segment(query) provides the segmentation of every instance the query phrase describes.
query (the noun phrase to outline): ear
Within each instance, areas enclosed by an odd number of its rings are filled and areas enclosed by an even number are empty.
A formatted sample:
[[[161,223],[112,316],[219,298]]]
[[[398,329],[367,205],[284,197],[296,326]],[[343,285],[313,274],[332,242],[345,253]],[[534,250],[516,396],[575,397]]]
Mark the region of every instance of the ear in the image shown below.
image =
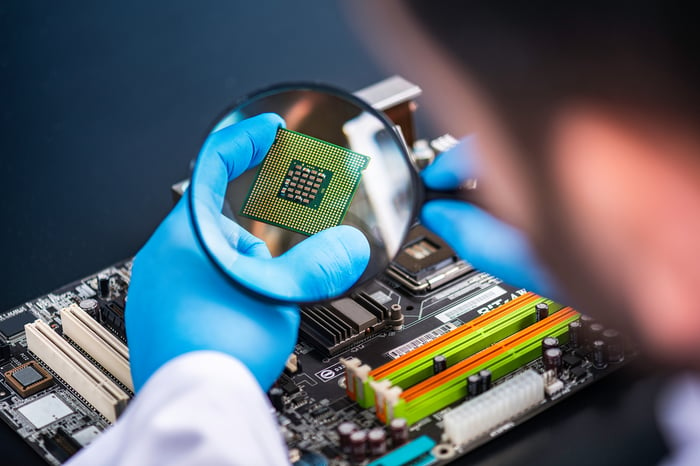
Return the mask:
[[[692,133],[665,121],[653,121],[634,115],[622,115],[601,108],[579,107],[568,109],[557,118],[553,127],[550,152],[553,158],[554,177],[575,243],[580,246],[589,266],[599,275],[604,286],[615,287],[634,312],[637,322],[650,341],[659,349],[676,359],[689,351],[697,355],[700,348],[697,336],[700,331],[700,315],[695,304],[694,291],[700,284],[700,188],[700,143]]]

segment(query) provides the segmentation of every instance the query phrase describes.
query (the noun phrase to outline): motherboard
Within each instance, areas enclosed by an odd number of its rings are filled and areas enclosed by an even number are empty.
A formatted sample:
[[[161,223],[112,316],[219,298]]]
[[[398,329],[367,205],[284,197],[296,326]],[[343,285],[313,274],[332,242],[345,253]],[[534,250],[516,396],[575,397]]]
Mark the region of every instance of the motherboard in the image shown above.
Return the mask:
[[[302,320],[298,343],[276,385],[268,392],[293,464],[376,465],[446,464],[551,406],[618,368],[635,355],[619,333],[556,302],[512,286],[475,269],[455,255],[445,242],[418,224],[412,230],[404,248],[385,274],[349,297],[301,308]],[[0,315],[0,371],[0,417],[49,464],[60,464],[89,443],[119,417],[133,395],[124,327],[124,312],[132,262],[127,260]]]
[[[513,286],[475,268],[461,258],[440,238],[417,223],[411,228],[400,251],[383,274],[346,297],[301,308],[301,323],[297,345],[268,395],[293,465],[380,465],[384,466],[450,464],[472,451],[622,367],[637,355],[633,345],[622,334],[565,305]],[[60,464],[88,445],[120,417],[134,395],[124,319],[132,262],[127,260],[0,314],[0,418],[49,464]],[[431,158],[458,142],[447,134],[431,141],[413,141],[411,99],[419,93],[416,87],[396,76],[358,93],[401,126],[417,169],[428,164]],[[187,181],[172,186],[176,198],[184,192]]]

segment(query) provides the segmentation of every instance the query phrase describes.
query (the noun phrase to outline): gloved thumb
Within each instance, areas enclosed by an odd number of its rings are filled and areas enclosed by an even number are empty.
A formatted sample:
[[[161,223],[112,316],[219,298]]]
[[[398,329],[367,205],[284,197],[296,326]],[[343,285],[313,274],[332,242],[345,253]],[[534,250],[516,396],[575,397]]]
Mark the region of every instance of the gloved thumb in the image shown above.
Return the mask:
[[[309,300],[322,299],[339,295],[352,286],[363,273],[369,261],[370,255],[370,245],[365,236],[356,228],[346,225],[342,225],[319,232],[298,244],[281,256],[273,261],[277,262],[276,266],[286,271],[294,278],[295,284],[298,288],[297,293],[309,296]]]
[[[472,135],[464,138],[455,146],[437,157],[434,162],[422,171],[421,175],[427,187],[436,190],[445,190],[456,189],[464,181],[470,178],[477,178],[478,174],[478,169],[475,156],[476,136]]]
[[[460,201],[438,200],[427,204],[423,207],[421,218],[424,225],[447,241],[457,254],[478,269],[493,275],[512,285],[519,286],[551,298],[557,298],[557,290],[548,272],[541,266],[523,234],[511,226],[504,223],[477,207]]]

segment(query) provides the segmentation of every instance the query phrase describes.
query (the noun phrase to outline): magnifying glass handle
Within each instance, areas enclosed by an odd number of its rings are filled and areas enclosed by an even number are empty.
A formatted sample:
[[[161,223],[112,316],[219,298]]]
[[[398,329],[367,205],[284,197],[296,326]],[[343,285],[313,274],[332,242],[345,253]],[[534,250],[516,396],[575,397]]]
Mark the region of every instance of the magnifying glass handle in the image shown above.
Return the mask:
[[[434,200],[442,199],[455,200],[477,204],[478,204],[476,193],[478,182],[474,177],[466,180],[455,189],[449,190],[435,190],[425,187],[424,203]]]

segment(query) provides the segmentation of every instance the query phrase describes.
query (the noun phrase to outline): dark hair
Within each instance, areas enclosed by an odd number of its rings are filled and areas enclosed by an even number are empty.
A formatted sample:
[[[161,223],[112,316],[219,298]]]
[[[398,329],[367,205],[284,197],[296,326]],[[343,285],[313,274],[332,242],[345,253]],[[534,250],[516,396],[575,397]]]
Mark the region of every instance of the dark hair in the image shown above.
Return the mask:
[[[700,54],[696,48],[700,37],[695,15],[672,2],[602,2],[597,5],[569,2],[549,2],[545,5],[529,2],[488,2],[407,0],[408,10],[441,47],[476,80],[509,129],[530,153],[537,152],[549,119],[562,103],[578,99],[618,107],[640,113],[666,116],[695,124],[700,118]]]

